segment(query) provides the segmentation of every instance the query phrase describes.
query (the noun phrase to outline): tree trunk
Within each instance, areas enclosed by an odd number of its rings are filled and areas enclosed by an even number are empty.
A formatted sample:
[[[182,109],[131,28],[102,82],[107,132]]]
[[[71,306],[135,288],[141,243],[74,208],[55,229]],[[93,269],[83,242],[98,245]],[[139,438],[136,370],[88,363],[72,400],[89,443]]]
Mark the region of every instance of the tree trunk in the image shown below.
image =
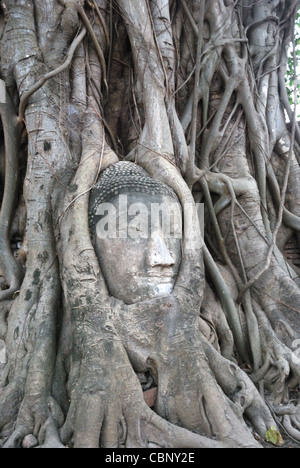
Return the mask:
[[[260,447],[271,433],[280,444],[279,426],[300,443],[300,361],[296,351],[300,338],[300,292],[299,269],[285,256],[285,246],[292,238],[297,248],[300,240],[300,135],[283,80],[288,63],[287,48],[290,42],[300,1],[204,0],[0,0],[1,76],[6,88],[6,103],[1,104],[0,227],[0,446],[57,448],[140,447]],[[183,257],[174,291],[168,296],[129,305],[111,296],[97,256],[89,227],[90,194],[103,171],[124,158],[143,167],[151,177],[168,185],[178,196],[184,215]],[[195,202],[205,202],[205,235],[201,235]],[[149,388],[154,396],[150,409],[147,403]],[[286,125],[286,112],[293,121]]]

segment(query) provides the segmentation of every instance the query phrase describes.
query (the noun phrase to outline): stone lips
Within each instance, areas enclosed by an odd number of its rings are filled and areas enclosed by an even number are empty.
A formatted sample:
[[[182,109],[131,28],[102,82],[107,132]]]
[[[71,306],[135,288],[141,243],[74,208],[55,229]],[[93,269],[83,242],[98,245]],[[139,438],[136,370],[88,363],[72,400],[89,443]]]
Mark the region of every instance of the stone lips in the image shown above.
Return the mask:
[[[94,187],[91,193],[89,218],[91,230],[93,234],[98,220],[97,210],[100,204],[107,203],[113,198],[119,195],[126,194],[130,192],[139,193],[146,193],[156,195],[169,195],[178,203],[180,203],[174,191],[164,183],[156,181],[155,179],[151,178],[145,170],[136,164],[129,162],[122,161],[112,166],[105,170]]]

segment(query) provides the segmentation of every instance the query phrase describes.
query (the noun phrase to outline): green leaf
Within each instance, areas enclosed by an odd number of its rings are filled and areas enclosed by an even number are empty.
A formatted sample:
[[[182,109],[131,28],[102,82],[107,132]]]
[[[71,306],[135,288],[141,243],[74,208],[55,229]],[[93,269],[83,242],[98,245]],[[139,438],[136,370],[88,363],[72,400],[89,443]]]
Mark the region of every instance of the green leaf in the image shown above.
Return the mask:
[[[278,447],[284,444],[284,442],[281,435],[277,429],[277,428],[273,426],[271,427],[270,427],[266,433],[266,441]]]

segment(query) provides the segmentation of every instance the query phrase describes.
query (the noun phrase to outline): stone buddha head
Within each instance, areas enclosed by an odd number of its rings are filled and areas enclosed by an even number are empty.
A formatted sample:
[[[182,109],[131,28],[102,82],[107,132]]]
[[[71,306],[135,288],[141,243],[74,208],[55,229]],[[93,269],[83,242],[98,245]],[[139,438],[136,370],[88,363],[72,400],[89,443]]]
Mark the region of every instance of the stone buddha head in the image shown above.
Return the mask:
[[[148,173],[134,163],[126,162],[119,162],[103,172],[92,192],[90,203],[90,227],[95,250],[98,257],[101,269],[111,295],[127,304],[132,304],[168,295],[173,291],[181,261],[182,221],[182,209],[176,194],[166,185],[151,178]]]

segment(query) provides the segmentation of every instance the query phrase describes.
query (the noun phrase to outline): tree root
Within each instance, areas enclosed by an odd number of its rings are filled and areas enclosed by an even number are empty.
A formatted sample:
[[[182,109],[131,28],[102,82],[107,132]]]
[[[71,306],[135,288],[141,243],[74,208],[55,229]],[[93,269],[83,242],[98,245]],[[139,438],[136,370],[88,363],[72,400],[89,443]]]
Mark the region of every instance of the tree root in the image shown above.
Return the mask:
[[[17,193],[18,169],[19,165],[18,160],[19,143],[21,131],[21,127],[18,125],[13,103],[8,93],[6,93],[6,104],[0,104],[0,113],[4,132],[5,148],[5,183],[4,194],[1,206],[0,217],[0,263],[8,288],[0,292],[0,302],[12,299],[16,291],[20,289],[21,282],[23,277],[22,269],[12,254],[10,243],[10,230],[13,219],[13,211]]]
[[[3,301],[1,302],[0,303],[0,339],[2,339],[6,336],[7,330],[7,324],[6,320],[10,309],[12,305],[12,301]]]
[[[58,271],[49,254],[49,260],[46,264],[42,261],[41,270],[35,268],[39,265],[30,259],[26,277],[19,295],[11,309],[8,324],[8,331],[6,336],[7,356],[7,364],[1,375],[0,418],[0,430],[11,424],[15,424],[16,430],[7,443],[9,445],[14,445],[23,437],[32,434],[37,438],[41,427],[48,418],[48,408],[53,370],[55,362],[56,311],[59,299]],[[41,271],[45,277],[40,278]],[[34,269],[30,269],[33,263]]]
[[[37,398],[31,398],[32,404],[29,403],[29,397],[25,398],[20,409],[16,427],[3,446],[3,448],[29,448],[65,448],[61,442],[58,428],[63,422],[57,409],[57,403],[55,409],[53,406],[53,400],[50,396],[50,399],[39,397],[39,405],[36,404]],[[32,447],[32,440],[36,440],[36,446]],[[27,445],[27,439],[29,444],[29,447]]]
[[[44,86],[47,81],[61,73],[68,68],[71,64],[75,53],[77,48],[82,41],[86,34],[87,31],[84,26],[80,33],[74,40],[70,48],[66,58],[65,62],[55,70],[48,73],[35,83],[34,86],[25,93],[22,96],[19,107],[19,115],[18,119],[20,123],[24,121],[25,112],[27,104],[31,96],[35,93],[43,86]]]
[[[239,417],[247,416],[256,431],[264,440],[268,429],[276,424],[268,407],[254,385],[245,373],[235,364],[223,358],[206,340],[202,338],[203,345],[211,368],[215,375],[218,383],[224,392],[233,403],[233,409]]]
[[[128,360],[118,341],[111,341],[111,352],[119,354],[118,362],[114,359],[111,363],[119,362],[118,369],[108,371],[110,375],[108,380],[97,362],[100,357],[92,356],[86,356],[82,364],[79,381],[73,391],[70,408],[67,420],[60,432],[61,441],[65,444],[70,444],[77,448],[99,448],[99,439],[101,447],[145,448],[150,447],[175,448],[227,448],[231,447],[258,448],[259,444],[252,438],[250,433],[244,438],[239,434],[230,434],[222,440],[215,440],[207,438],[171,424],[153,412],[144,402],[142,390]],[[91,368],[97,373],[96,378],[91,382],[90,372]],[[101,386],[97,383],[101,373]],[[118,374],[118,382],[113,378]],[[105,342],[101,341],[102,345],[105,350]]]
[[[281,426],[282,426],[285,431],[290,438],[300,443],[300,406],[299,402],[296,406],[292,404],[284,405],[277,406],[270,402],[270,407],[272,411],[277,417]]]
[[[171,424],[151,411],[144,401],[142,390],[120,343],[114,339],[99,342],[97,346],[99,356],[90,353],[86,355],[81,365],[80,378],[73,390],[71,398],[71,404],[66,422],[60,432],[60,438],[64,444],[70,444],[77,448],[99,448],[99,439],[101,447],[145,448],[150,446],[185,448],[189,447],[214,448],[221,448],[237,446],[236,439],[224,441],[216,441],[203,437]],[[111,369],[107,372],[98,360],[102,361],[100,349],[109,346],[116,359],[111,360],[114,366],[118,361],[118,369]],[[258,447],[257,443],[250,436],[248,440],[240,441],[241,446]],[[91,380],[91,369],[93,369],[93,379]],[[118,375],[118,381],[114,378]]]
[[[26,428],[23,428],[19,427],[19,428],[15,430],[4,445],[3,448],[10,449],[16,448],[20,448],[24,439],[27,434],[28,436]]]
[[[283,422],[282,423],[284,428],[289,436],[293,439],[299,442],[300,442],[300,426],[299,413],[298,415],[292,416],[285,415],[283,418]],[[295,427],[296,425],[297,429]]]
[[[208,337],[211,336],[213,340],[208,339],[219,352],[227,359],[234,360],[234,341],[233,336],[225,317],[221,304],[217,300],[214,293],[207,282],[206,284],[201,309],[200,319],[204,320],[204,325],[209,329],[209,333]],[[206,336],[203,330],[202,333]]]
[[[253,382],[257,383],[263,381],[267,387],[272,393],[275,403],[276,404],[289,401],[289,389],[294,389],[298,387],[300,383],[300,360],[292,350],[282,343],[272,328],[267,318],[258,305],[254,301],[254,309],[258,320],[262,339],[261,339],[264,356],[264,363],[260,369],[250,376]]]
[[[208,271],[211,279],[216,289],[225,314],[226,318],[234,337],[236,345],[241,356],[245,361],[245,362],[249,362],[249,355],[246,346],[244,334],[241,325],[238,312],[235,304],[228,290],[226,283],[223,278],[207,247],[204,245],[204,254],[205,264]]]
[[[148,417],[144,421],[144,428],[148,441],[148,447],[155,445],[156,447],[175,448],[236,448],[240,445],[236,441],[230,440],[219,441],[198,435],[179,427],[173,425],[167,422],[148,409],[146,412]],[[259,445],[253,439],[253,443],[246,444],[243,448],[259,448]],[[143,426],[143,420],[142,422],[142,428]]]
[[[43,444],[35,448],[42,449],[64,449],[66,448],[61,442],[58,429],[57,424],[53,418],[51,414],[42,428],[42,433],[40,437],[40,438],[44,438],[44,440]]]

